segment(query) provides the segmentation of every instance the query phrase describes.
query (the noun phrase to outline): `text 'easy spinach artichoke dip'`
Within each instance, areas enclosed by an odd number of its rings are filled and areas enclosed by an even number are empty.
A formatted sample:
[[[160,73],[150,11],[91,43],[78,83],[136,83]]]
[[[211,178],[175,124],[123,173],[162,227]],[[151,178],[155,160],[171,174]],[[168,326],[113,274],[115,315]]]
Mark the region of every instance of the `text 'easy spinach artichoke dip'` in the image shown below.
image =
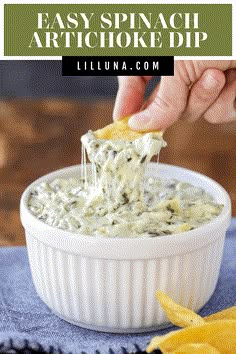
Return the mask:
[[[82,174],[76,178],[57,178],[50,182],[44,182],[35,187],[30,194],[28,202],[29,209],[37,218],[54,227],[86,235],[102,237],[154,237],[180,233],[194,229],[208,222],[220,214],[223,206],[214,202],[213,197],[200,188],[174,179],[164,179],[157,177],[145,177],[145,169],[153,156],[158,155],[160,151],[166,144],[161,135],[154,132],[148,133],[132,141],[103,139],[97,138],[94,132],[90,131],[81,138],[82,144]],[[91,164],[86,165],[86,152]]]

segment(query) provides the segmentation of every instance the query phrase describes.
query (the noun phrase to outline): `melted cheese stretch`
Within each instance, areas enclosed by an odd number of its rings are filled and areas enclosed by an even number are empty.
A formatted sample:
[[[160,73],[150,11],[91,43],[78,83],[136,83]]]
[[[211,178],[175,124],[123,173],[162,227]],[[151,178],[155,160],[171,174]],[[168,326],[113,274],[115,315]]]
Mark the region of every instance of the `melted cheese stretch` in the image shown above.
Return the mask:
[[[166,144],[160,135],[155,133],[150,133],[146,134],[140,138],[133,141],[107,140],[96,139],[92,131],[90,131],[82,137],[82,177],[85,181],[85,186],[88,187],[88,199],[93,207],[94,200],[98,198],[105,204],[109,212],[115,210],[125,203],[126,204],[138,202],[143,203],[143,178],[146,166],[150,161],[153,156],[159,154],[160,150]],[[92,183],[88,185],[87,176],[87,171],[85,157],[85,150],[87,151],[88,157],[91,162],[92,176]]]
[[[49,183],[44,182],[34,188],[29,197],[28,205],[31,212],[38,218],[51,226],[76,232],[81,234],[111,237],[154,237],[191,230],[207,222],[218,215],[222,211],[222,206],[215,203],[210,195],[201,189],[179,181],[144,177],[145,167],[153,156],[159,153],[161,147],[166,145],[161,136],[154,133],[146,134],[141,138],[131,142],[104,140],[96,139],[91,131],[81,138],[83,144],[82,161],[82,178],[56,179]],[[86,150],[91,164],[90,169],[86,166]]]

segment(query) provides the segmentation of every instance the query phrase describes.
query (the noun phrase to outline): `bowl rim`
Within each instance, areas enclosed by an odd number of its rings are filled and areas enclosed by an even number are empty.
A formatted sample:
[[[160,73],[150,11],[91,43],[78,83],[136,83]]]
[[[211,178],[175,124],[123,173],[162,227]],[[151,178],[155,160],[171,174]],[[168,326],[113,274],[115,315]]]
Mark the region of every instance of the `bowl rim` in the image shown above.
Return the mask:
[[[20,202],[20,209],[21,221],[24,227],[33,226],[37,225],[42,230],[57,234],[59,236],[79,240],[98,240],[102,242],[108,243],[116,241],[127,243],[135,241],[141,244],[147,241],[161,243],[176,239],[182,239],[187,237],[189,241],[192,236],[195,236],[203,231],[208,232],[215,228],[219,224],[220,220],[223,220],[231,218],[231,201],[229,195],[226,191],[220,184],[204,174],[185,168],[174,165],[168,164],[151,162],[149,165],[152,169],[154,165],[159,169],[163,168],[165,169],[169,168],[173,169],[174,168],[196,176],[202,179],[218,188],[220,192],[225,200],[224,206],[222,212],[216,217],[207,223],[195,229],[176,234],[167,235],[159,237],[150,238],[146,237],[112,237],[88,235],[77,233],[67,230],[56,228],[45,223],[31,213],[27,206],[27,202],[31,188],[45,180],[49,180],[54,178],[59,174],[72,174],[73,171],[80,170],[80,164],[71,166],[56,170],[40,177],[31,183],[23,192]]]

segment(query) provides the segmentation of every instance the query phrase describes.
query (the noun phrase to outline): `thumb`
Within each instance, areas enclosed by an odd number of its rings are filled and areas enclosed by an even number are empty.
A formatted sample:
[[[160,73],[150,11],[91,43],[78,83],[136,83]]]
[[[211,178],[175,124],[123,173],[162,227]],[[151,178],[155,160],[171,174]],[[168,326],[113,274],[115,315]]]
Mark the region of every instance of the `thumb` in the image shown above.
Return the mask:
[[[153,130],[162,130],[166,128],[172,124],[178,119],[179,119],[186,106],[189,92],[189,81],[181,75],[181,66],[177,64],[175,67],[175,76],[171,77],[162,77],[160,82],[159,87],[150,103],[145,107],[145,109],[133,115],[129,120],[129,125],[131,129],[144,131]]]

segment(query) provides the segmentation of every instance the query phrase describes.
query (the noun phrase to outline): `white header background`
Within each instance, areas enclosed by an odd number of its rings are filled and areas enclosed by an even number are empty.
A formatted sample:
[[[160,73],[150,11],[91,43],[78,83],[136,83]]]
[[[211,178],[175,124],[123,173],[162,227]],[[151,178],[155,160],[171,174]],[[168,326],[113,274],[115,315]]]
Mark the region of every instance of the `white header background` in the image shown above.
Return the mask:
[[[217,57],[201,56],[188,56],[182,57],[175,56],[175,60],[178,59],[192,59],[196,60],[200,59],[211,60],[217,60],[236,59],[236,3],[231,0],[223,0],[219,1],[209,0],[208,1],[202,0],[194,0],[180,1],[176,0],[168,1],[162,1],[162,2],[150,0],[151,1],[118,0],[114,1],[110,0],[106,0],[92,1],[88,0],[78,1],[70,1],[46,0],[42,1],[38,0],[7,0],[0,3],[0,60],[60,60],[62,56],[4,56],[4,4],[68,4],[97,4],[95,3],[104,4],[115,4],[159,4],[157,5],[166,4],[175,4],[173,3],[182,4],[232,4],[233,8],[233,16],[232,21],[233,25],[232,42],[233,46],[232,51],[232,56],[221,56]]]

